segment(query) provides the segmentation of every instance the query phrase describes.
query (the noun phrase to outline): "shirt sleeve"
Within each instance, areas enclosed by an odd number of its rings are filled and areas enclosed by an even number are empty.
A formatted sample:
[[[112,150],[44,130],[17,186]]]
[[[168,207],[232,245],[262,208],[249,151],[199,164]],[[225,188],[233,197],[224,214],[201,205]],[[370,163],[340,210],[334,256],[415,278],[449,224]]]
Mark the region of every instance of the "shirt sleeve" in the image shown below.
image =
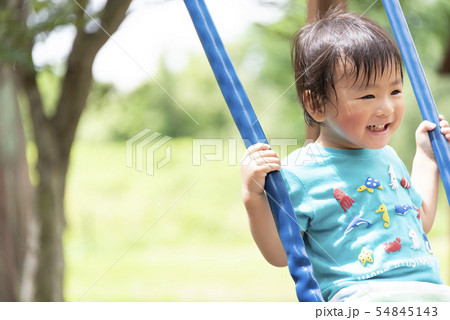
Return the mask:
[[[313,203],[299,178],[295,173],[290,170],[286,168],[282,168],[281,173],[290,197],[297,220],[297,221],[302,232],[308,230],[310,220],[314,217],[314,210]]]

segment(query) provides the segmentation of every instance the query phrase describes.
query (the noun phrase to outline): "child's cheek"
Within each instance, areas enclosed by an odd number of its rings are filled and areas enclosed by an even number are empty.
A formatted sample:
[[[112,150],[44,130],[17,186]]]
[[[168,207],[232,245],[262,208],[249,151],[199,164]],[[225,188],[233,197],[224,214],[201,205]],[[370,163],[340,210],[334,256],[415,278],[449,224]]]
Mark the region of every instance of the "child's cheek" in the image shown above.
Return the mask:
[[[346,115],[341,118],[340,124],[341,130],[348,133],[354,133],[366,128],[367,125],[366,120],[364,114],[358,113],[354,112],[356,113],[350,113],[344,114]]]

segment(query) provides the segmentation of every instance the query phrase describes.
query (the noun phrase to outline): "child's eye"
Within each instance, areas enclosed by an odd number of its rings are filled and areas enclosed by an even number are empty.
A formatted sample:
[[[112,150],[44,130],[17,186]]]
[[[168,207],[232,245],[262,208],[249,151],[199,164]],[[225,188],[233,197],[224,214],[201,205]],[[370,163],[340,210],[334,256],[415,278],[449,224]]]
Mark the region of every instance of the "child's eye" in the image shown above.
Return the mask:
[[[375,98],[375,96],[370,94],[371,95],[367,95],[360,98],[361,99],[366,100],[367,99],[371,99]]]
[[[393,91],[392,91],[391,95],[397,95],[401,93],[401,91],[399,90],[395,90]]]

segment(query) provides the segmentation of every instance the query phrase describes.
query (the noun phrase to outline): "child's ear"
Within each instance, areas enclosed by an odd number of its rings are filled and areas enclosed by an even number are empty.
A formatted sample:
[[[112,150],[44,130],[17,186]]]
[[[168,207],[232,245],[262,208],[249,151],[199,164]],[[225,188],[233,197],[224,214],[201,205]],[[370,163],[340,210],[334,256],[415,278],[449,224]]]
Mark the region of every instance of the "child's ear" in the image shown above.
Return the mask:
[[[305,90],[303,94],[303,100],[304,106],[307,111],[312,118],[317,122],[323,122],[325,119],[325,109],[323,105],[324,104],[319,103],[318,99],[312,94],[310,90]]]

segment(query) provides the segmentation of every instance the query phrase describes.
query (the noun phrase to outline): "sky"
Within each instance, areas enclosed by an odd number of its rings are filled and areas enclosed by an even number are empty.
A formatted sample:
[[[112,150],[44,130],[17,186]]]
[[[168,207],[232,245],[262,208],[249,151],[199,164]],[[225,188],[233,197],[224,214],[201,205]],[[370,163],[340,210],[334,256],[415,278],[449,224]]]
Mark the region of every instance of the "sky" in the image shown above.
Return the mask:
[[[163,54],[168,67],[174,71],[182,69],[185,65],[190,52],[202,52],[202,48],[186,8],[182,0],[134,0],[131,5],[127,16],[118,30],[99,52],[93,66],[93,73],[95,80],[103,82],[112,82],[119,89],[123,91],[129,91],[135,88],[141,83],[152,79]],[[256,0],[205,0],[207,6],[224,43],[230,42],[244,32],[251,23],[258,22],[271,22],[279,18],[282,13],[273,6],[265,6]],[[63,61],[70,51],[70,47],[75,35],[75,27],[65,27],[54,32],[44,41],[37,44],[33,51],[33,59],[38,66]],[[93,6],[99,8],[104,4],[105,0],[94,0]],[[282,0],[275,0],[274,2],[282,2]]]

